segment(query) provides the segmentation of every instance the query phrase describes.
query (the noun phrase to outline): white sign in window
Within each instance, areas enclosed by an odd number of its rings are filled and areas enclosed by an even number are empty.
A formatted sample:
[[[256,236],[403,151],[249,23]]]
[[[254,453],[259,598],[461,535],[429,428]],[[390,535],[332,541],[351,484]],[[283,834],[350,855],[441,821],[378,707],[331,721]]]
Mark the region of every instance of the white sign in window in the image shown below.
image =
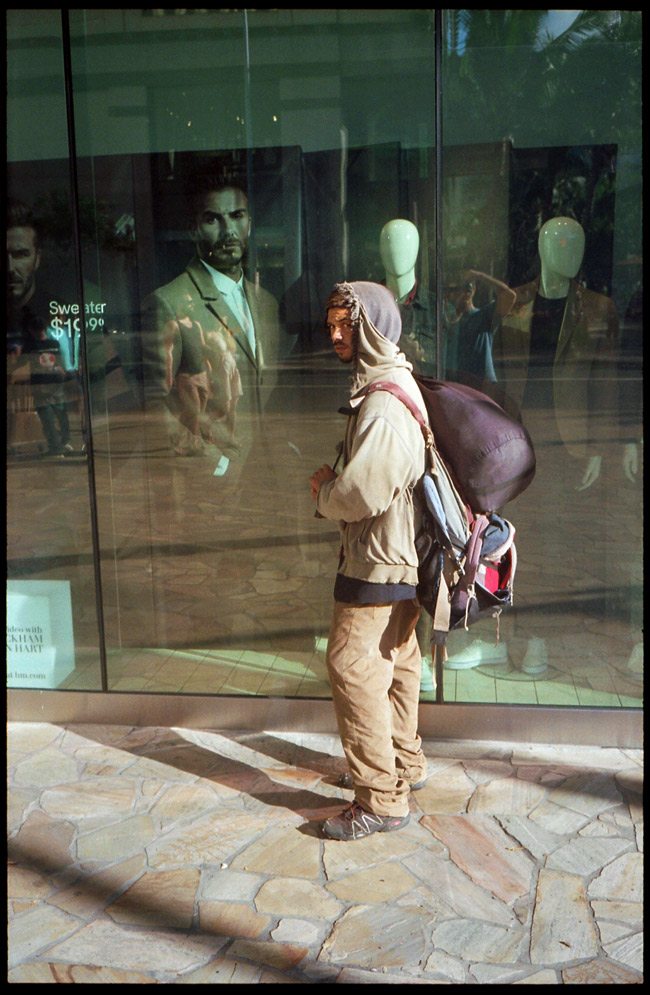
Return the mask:
[[[70,581],[18,581],[7,580],[7,687],[52,689],[58,687],[74,669],[75,661]]]

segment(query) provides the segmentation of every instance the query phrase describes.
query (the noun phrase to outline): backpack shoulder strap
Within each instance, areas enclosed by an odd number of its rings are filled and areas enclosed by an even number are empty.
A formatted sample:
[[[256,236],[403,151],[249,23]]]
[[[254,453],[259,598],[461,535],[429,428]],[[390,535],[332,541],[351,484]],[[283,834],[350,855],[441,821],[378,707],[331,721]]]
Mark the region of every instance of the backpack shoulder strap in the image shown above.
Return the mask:
[[[433,459],[434,439],[433,434],[429,426],[423,416],[418,406],[408,393],[396,383],[389,381],[375,381],[362,389],[357,396],[364,396],[379,390],[382,390],[392,394],[400,400],[407,408],[419,424],[424,438],[425,448]]]

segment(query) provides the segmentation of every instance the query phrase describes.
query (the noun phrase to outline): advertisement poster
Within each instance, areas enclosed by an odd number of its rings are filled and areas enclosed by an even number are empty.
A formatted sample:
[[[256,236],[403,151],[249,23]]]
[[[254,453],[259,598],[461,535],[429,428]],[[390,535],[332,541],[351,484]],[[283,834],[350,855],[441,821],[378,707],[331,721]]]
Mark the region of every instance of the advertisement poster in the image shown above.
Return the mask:
[[[70,581],[16,581],[8,580],[6,628],[7,650],[7,687],[54,689],[74,670],[75,660]]]

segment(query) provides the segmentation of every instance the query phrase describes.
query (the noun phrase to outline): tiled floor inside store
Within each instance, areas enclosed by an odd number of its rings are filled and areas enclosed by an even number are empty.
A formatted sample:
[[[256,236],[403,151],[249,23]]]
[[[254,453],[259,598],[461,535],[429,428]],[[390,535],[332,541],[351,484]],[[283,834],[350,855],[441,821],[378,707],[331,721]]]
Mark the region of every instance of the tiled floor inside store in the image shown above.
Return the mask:
[[[425,788],[411,795],[411,821],[403,830],[351,843],[325,841],[317,825],[353,796],[335,785],[344,764],[336,736],[277,732],[237,734],[185,729],[9,722],[9,770],[9,983],[223,983],[642,984],[642,883],[643,839],[642,750],[490,742],[426,741],[429,775]]]
[[[325,667],[325,639],[317,639],[312,653],[266,652],[234,647],[220,650],[200,649],[173,650],[156,648],[123,650],[108,656],[109,689],[113,691],[276,695],[303,698],[329,698],[331,694]],[[471,702],[596,707],[643,707],[642,656],[639,665],[617,669],[611,662],[597,658],[561,669],[552,667],[537,680],[510,665],[484,666],[462,670],[443,670],[444,700],[448,702]],[[62,689],[97,690],[97,665],[85,668],[79,667],[61,684]],[[434,690],[422,690],[421,701],[435,700]]]

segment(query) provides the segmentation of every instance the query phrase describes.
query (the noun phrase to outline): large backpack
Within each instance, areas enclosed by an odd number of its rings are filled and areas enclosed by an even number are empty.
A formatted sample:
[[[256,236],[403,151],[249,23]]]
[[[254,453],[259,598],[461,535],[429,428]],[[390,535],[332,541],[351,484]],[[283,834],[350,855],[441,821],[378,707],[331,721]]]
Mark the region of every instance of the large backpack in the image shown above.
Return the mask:
[[[432,618],[432,644],[444,645],[450,630],[468,626],[486,616],[496,617],[498,623],[501,612],[512,605],[514,580],[517,563],[514,525],[497,513],[497,509],[520,494],[532,481],[535,471],[535,455],[530,437],[524,426],[487,395],[468,386],[415,375],[429,416],[429,426],[411,397],[396,384],[388,381],[373,382],[361,391],[365,395],[381,389],[397,396],[419,422],[424,438],[428,464],[417,486],[422,522],[415,539],[418,556],[418,600]]]

